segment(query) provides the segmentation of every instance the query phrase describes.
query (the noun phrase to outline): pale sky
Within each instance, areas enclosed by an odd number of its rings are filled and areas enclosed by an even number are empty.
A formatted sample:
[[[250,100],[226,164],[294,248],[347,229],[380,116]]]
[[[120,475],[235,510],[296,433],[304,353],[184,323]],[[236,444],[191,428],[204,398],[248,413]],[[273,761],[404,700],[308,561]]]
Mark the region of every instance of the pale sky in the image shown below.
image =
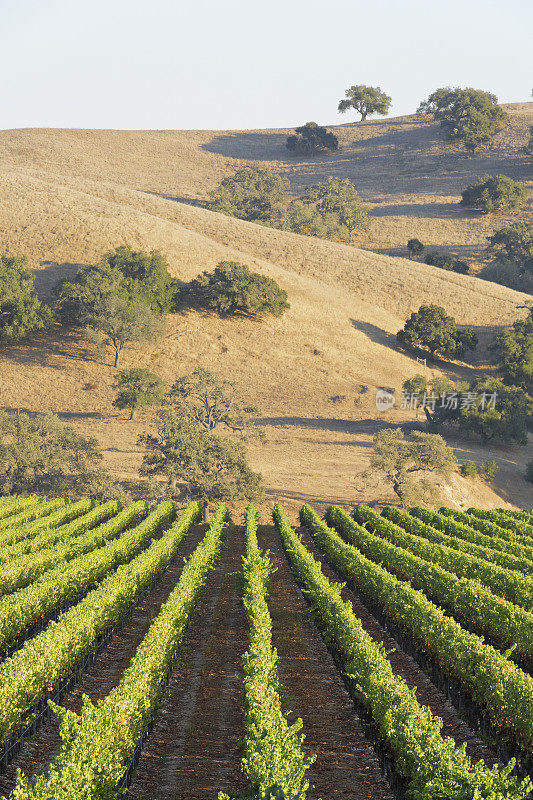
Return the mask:
[[[414,112],[419,102],[440,86],[470,86],[494,92],[502,103],[530,101],[533,84],[532,54],[533,4],[530,0],[267,0],[149,0],[0,0],[1,60],[0,128],[57,127],[135,129],[240,129],[291,127],[313,120],[325,125],[359,119],[355,114],[338,115],[337,106],[348,86],[361,83],[380,87],[393,97],[392,116]]]

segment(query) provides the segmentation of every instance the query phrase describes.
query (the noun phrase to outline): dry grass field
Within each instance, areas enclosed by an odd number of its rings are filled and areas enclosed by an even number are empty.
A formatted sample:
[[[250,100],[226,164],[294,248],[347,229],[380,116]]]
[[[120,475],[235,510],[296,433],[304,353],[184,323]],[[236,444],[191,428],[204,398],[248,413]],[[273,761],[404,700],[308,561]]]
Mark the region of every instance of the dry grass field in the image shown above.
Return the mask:
[[[228,320],[196,313],[170,316],[164,338],[151,346],[126,350],[123,366],[148,365],[169,383],[199,364],[235,381],[262,412],[267,440],[250,448],[251,464],[263,473],[270,501],[281,497],[291,509],[305,499],[317,504],[389,499],[382,487],[361,488],[360,475],[367,463],[372,436],[382,426],[403,424],[415,415],[398,409],[380,415],[375,408],[375,388],[396,387],[420,369],[414,360],[396,350],[394,336],[409,314],[424,302],[439,302],[459,323],[475,326],[482,343],[474,365],[437,365],[452,376],[469,376],[488,369],[485,346],[492,333],[524,313],[516,308],[532,298],[497,285],[407,260],[405,243],[412,236],[481,264],[487,236],[506,220],[462,211],[457,205],[461,189],[483,173],[503,173],[533,184],[530,166],[523,149],[533,117],[533,103],[508,106],[510,121],[489,152],[471,157],[444,144],[438,125],[415,116],[335,126],[341,147],[336,154],[308,159],[288,159],[284,146],[287,130],[226,132],[26,130],[0,132],[0,250],[29,257],[39,291],[46,297],[56,281],[121,244],[164,252],[174,275],[187,280],[224,259],[238,260],[276,279],[288,292],[292,309],[279,320]],[[112,408],[114,368],[96,361],[79,332],[59,329],[1,353],[0,407],[53,411],[99,439],[109,467],[124,478],[135,478],[141,458],[136,436],[150,424],[149,416],[130,422]],[[293,193],[329,174],[353,179],[363,199],[372,206],[373,226],[355,247],[281,232],[209,212],[200,206],[221,179],[243,164],[260,162],[289,176]],[[480,447],[474,443],[454,442],[460,460],[496,458],[502,468],[493,488],[457,477],[444,500],[453,505],[533,504],[533,492],[522,476],[533,448]]]

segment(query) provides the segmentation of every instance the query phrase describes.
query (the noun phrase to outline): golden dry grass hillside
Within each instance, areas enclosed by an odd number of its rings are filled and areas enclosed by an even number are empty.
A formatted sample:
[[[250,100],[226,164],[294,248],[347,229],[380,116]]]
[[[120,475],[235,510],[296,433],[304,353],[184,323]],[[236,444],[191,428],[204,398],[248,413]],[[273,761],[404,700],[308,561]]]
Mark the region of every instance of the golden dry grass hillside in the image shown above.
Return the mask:
[[[270,499],[281,498],[294,505],[303,499],[319,503],[387,499],[380,486],[362,492],[357,479],[367,463],[373,433],[381,427],[404,422],[413,415],[398,409],[379,415],[374,400],[376,387],[397,388],[419,368],[416,361],[396,350],[394,334],[423,302],[438,302],[461,323],[475,326],[484,345],[494,330],[513,321],[530,297],[494,284],[406,260],[405,242],[412,236],[480,261],[487,237],[503,218],[481,218],[457,208],[459,191],[481,174],[499,172],[528,181],[528,162],[523,149],[533,117],[533,104],[507,106],[511,120],[488,153],[470,158],[444,144],[437,124],[411,117],[337,126],[340,152],[307,160],[287,158],[283,147],[287,131],[222,132],[30,130],[0,132],[0,251],[27,255],[36,272],[38,290],[46,296],[57,279],[73,273],[80,264],[94,263],[104,251],[122,244],[145,249],[159,248],[167,257],[173,274],[187,280],[224,259],[238,260],[276,279],[288,292],[292,309],[279,320],[230,320],[194,313],[169,317],[165,338],[152,346],[126,351],[123,366],[147,364],[169,382],[199,364],[235,381],[262,411],[267,439],[249,450],[253,466],[263,472]],[[0,353],[2,375],[0,407],[54,411],[99,439],[110,467],[123,477],[135,477],[142,456],[136,438],[151,420],[126,421],[112,408],[114,368],[95,361],[79,332],[60,329]],[[213,213],[199,206],[223,177],[244,164],[258,162],[289,175],[293,192],[329,174],[351,178],[372,209],[373,225],[358,248],[266,228]],[[482,483],[456,478],[446,500],[456,504],[533,504],[530,488],[522,476],[532,448],[484,448],[455,441],[461,459],[496,459],[502,467],[494,492]],[[456,365],[446,369],[452,375],[467,376],[487,367],[483,345],[474,366]]]

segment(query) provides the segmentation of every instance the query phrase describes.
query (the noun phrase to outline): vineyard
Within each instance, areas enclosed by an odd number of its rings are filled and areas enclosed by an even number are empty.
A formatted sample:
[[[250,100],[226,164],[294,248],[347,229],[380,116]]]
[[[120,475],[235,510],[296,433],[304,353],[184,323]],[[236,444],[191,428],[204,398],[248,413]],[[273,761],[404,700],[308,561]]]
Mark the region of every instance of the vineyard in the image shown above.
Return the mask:
[[[15,800],[175,800],[257,798],[420,800],[522,800],[533,793],[533,511],[468,511],[357,507],[350,513],[331,505],[323,518],[304,504],[297,526],[277,504],[269,520],[250,505],[241,521],[221,503],[208,523],[201,523],[201,507],[194,501],[181,508],[168,500],[152,508],[144,501],[132,503],[14,497],[0,499],[0,797]]]

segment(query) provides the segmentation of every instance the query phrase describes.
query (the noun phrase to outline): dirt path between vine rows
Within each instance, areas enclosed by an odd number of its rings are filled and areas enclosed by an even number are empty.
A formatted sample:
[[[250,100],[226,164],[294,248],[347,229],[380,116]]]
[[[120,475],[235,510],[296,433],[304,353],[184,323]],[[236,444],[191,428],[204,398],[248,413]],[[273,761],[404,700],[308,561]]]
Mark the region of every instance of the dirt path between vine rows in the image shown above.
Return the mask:
[[[182,543],[175,558],[154,587],[134,611],[132,617],[113,635],[108,644],[82,678],[60,704],[76,712],[81,710],[83,693],[88,695],[93,702],[102,698],[117,684],[152,622],[178,581],[183,565],[183,558],[189,556],[205,534],[206,526],[193,526]],[[59,751],[61,746],[58,723],[55,716],[39,730],[35,738],[25,744],[22,750],[9,766],[6,772],[0,776],[0,794],[8,794],[15,785],[17,767],[28,776],[34,775],[40,767],[48,764]]]
[[[276,570],[272,575],[271,590],[268,601],[273,623],[273,643],[279,654],[279,672],[286,704],[291,711],[290,721],[302,717],[305,752],[317,754],[317,759],[308,772],[309,781],[314,788],[308,797],[335,800],[361,799],[392,800],[393,795],[388,783],[382,776],[378,759],[371,745],[364,736],[356,711],[332,659],[309,615],[307,605],[291,573],[279,536],[272,526],[262,526],[259,531],[260,547],[270,549],[270,558]]]
[[[453,738],[458,745],[466,743],[467,752],[475,763],[483,758],[488,765],[497,764],[498,760],[494,751],[487,746],[463,720],[454,706],[434,684],[414,659],[401,649],[391,633],[381,624],[354,592],[345,587],[342,593],[343,599],[352,603],[354,613],[361,621],[364,628],[374,641],[383,643],[394,672],[405,680],[410,689],[417,686],[416,695],[420,703],[428,706],[434,715],[442,718],[443,722],[442,734]],[[321,563],[324,574],[330,579],[339,582],[344,578],[330,566],[316,548],[312,537],[304,527],[296,529],[302,536],[302,541]]]
[[[216,800],[219,791],[235,793],[243,790],[247,784],[240,765],[242,756],[240,742],[244,734],[244,722],[242,706],[242,656],[248,645],[247,625],[241,599],[235,588],[236,572],[241,571],[244,542],[243,528],[231,526],[214,572],[208,579],[205,593],[193,615],[184,644],[184,656],[172,675],[164,703],[140,760],[128,796],[142,800]]]

